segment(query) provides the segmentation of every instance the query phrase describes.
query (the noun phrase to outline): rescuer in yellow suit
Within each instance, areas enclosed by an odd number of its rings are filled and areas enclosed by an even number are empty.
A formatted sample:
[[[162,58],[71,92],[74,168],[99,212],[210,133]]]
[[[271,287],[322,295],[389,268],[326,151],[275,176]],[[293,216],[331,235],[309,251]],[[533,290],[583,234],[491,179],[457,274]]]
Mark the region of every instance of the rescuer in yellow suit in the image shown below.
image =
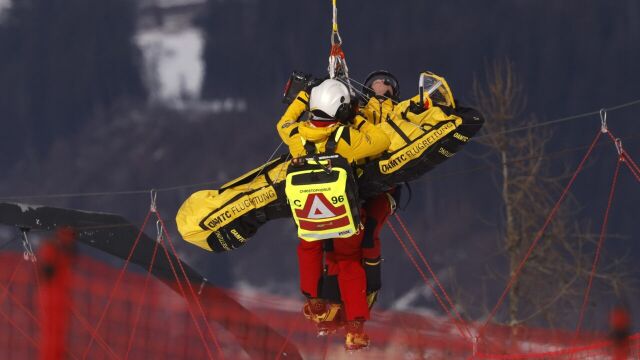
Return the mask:
[[[336,143],[335,152],[353,164],[368,158],[375,158],[388,149],[390,142],[386,134],[380,129],[356,113],[349,89],[341,81],[328,79],[311,89],[310,94],[304,91],[300,92],[277,124],[278,133],[294,158],[308,155],[304,143],[309,142],[314,144],[318,153],[322,153],[329,138],[334,135],[339,126],[346,125]],[[300,239],[297,251],[299,264],[301,292],[308,298],[304,308],[305,314],[309,317],[326,315],[328,305],[323,299],[319,299],[318,287],[323,271],[323,243],[330,242],[333,250],[330,266],[336,270],[338,283],[344,308],[346,336],[345,345],[348,350],[357,350],[368,346],[370,340],[364,331],[364,322],[369,319],[369,309],[366,296],[366,280],[362,262],[362,253],[361,244],[363,237],[363,230],[350,237],[310,242]],[[308,121],[300,118],[308,111],[312,115]]]
[[[400,102],[399,97],[400,89],[398,81],[394,75],[384,70],[378,70],[369,74],[362,84],[361,95],[362,104],[359,110],[361,115],[378,127],[384,129],[392,142],[391,151],[403,146],[406,142],[387,124],[393,122],[398,127],[407,128],[406,123],[409,122],[422,128],[428,128],[442,121],[457,120],[455,115],[445,113],[440,107],[434,106],[428,94],[424,94],[422,105],[419,96]],[[371,308],[376,301],[378,292],[382,286],[381,275],[381,249],[380,232],[388,218],[395,210],[400,194],[400,186],[365,199],[363,210],[366,215],[364,222],[364,231],[362,243],[362,263],[366,273],[368,303]],[[325,316],[313,319],[318,323],[319,334],[325,335],[332,332],[343,325],[341,310],[339,306],[341,295],[335,280],[335,274],[325,272],[322,284],[322,291],[321,296],[331,302],[332,310]],[[438,105],[453,105],[453,98],[444,96]],[[451,94],[444,80],[438,77],[443,83],[443,94]],[[331,249],[326,249],[327,256],[331,257]],[[376,157],[370,157],[366,161],[374,161]]]

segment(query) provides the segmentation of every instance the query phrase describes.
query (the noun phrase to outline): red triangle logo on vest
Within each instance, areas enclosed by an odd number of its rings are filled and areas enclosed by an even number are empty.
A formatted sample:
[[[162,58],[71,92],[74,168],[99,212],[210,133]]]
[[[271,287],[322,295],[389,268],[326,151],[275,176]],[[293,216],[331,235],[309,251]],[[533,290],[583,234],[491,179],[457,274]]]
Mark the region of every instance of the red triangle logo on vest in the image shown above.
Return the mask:
[[[328,199],[321,193],[311,193],[307,198],[303,209],[295,209],[297,218],[318,219],[324,219],[345,215],[346,211],[344,204],[336,207],[330,203]]]

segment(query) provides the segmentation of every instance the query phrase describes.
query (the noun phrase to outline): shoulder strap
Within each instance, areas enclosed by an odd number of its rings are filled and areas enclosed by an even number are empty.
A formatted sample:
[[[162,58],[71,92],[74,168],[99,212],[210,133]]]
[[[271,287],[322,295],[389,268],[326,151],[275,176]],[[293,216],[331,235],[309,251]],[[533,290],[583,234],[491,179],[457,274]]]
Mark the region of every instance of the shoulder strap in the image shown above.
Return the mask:
[[[330,137],[329,137],[325,146],[325,153],[335,153],[336,148],[337,144],[343,133],[345,126],[339,126],[335,131],[331,133]],[[308,141],[301,137],[301,141],[308,155],[314,155],[317,151],[315,143]]]
[[[339,126],[331,135],[327,141],[325,148],[325,152],[328,153],[335,153],[336,148],[338,142],[341,137],[344,130],[345,126]]]
[[[307,142],[304,138],[300,137],[303,147],[304,147],[307,154],[308,155],[312,155],[316,153],[316,148],[315,143],[308,141]]]

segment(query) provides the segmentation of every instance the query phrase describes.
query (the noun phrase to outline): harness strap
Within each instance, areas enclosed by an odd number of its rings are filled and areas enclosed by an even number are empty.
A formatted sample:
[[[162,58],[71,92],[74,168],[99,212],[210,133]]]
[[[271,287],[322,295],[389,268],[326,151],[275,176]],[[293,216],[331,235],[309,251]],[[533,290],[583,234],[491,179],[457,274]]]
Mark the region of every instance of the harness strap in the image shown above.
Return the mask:
[[[387,121],[394,131],[399,134],[404,141],[408,144],[411,142],[410,138],[399,128],[397,124],[395,124],[388,116]]]
[[[340,126],[331,134],[335,136],[330,137],[327,141],[327,143],[325,146],[325,152],[334,154],[337,147],[337,144],[339,140],[342,135],[344,128],[344,126]]]
[[[315,143],[306,141],[305,139],[301,137],[301,140],[307,154],[308,155],[310,155],[315,154],[317,149],[316,148]]]
[[[339,139],[341,138],[345,127],[340,125],[336,130],[332,132],[326,143],[325,148],[325,153],[331,153],[331,154],[335,153]],[[304,147],[307,155],[311,155],[316,154],[319,150],[315,143],[308,141],[304,138],[300,137],[302,144]]]

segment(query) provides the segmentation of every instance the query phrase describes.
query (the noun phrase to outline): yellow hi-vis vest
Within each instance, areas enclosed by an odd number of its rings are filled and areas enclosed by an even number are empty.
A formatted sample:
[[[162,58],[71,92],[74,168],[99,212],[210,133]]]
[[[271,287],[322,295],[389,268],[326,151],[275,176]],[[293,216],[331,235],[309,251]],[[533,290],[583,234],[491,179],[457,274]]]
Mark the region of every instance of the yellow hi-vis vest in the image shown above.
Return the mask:
[[[336,145],[345,126],[340,126],[327,141],[325,148],[325,153],[317,154],[315,144],[302,140],[308,156],[294,159],[289,166],[286,179],[285,191],[300,238],[307,241],[314,241],[332,238],[344,238],[349,237],[357,233],[361,226],[356,183],[351,165],[341,156],[335,153]]]

